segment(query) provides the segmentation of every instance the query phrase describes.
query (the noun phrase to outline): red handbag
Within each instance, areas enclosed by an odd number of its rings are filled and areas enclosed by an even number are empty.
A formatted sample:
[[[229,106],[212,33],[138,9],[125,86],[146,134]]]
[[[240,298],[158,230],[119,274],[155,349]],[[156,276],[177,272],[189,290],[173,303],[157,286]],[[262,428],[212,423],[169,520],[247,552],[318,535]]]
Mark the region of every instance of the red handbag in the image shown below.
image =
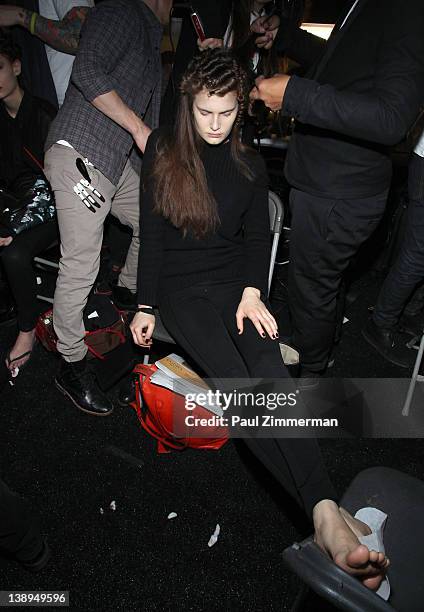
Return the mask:
[[[125,327],[125,313],[120,311],[113,306],[116,311],[116,321],[105,327],[86,332],[84,340],[88,350],[88,357],[105,360],[105,356],[119,346],[126,342]],[[52,308],[39,316],[35,330],[36,336],[41,343],[48,351],[57,352],[57,337],[54,330],[53,323],[53,310]]]
[[[187,414],[193,415],[193,417],[210,419],[213,415],[203,407],[197,406],[188,413],[185,406],[185,398],[163,387],[156,385],[150,381],[150,377],[158,368],[154,365],[147,365],[139,364],[134,369],[136,392],[136,401],[131,404],[135,411],[144,430],[157,439],[157,453],[166,453],[172,450],[183,450],[187,448],[217,450],[221,448],[228,440],[228,428],[221,425],[211,425],[200,427],[196,426],[196,435],[203,432],[209,437],[192,437],[193,427],[186,425],[185,421]],[[181,435],[181,432],[186,432],[186,435]],[[178,431],[178,436],[173,432]]]

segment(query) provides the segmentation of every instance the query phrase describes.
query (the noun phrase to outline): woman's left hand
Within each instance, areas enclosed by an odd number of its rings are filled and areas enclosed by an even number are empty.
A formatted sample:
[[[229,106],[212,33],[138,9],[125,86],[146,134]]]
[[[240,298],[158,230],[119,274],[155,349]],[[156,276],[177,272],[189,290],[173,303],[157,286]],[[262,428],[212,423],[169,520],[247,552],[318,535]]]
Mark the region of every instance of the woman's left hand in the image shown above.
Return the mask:
[[[5,247],[9,245],[10,245],[13,240],[13,237],[9,236],[7,237],[0,237],[0,247]]]
[[[236,321],[239,334],[242,334],[244,329],[244,318],[250,319],[256,328],[259,334],[264,338],[266,337],[265,330],[272,340],[278,338],[278,326],[274,318],[260,298],[260,291],[252,287],[248,287],[244,289],[241,300],[236,313]]]

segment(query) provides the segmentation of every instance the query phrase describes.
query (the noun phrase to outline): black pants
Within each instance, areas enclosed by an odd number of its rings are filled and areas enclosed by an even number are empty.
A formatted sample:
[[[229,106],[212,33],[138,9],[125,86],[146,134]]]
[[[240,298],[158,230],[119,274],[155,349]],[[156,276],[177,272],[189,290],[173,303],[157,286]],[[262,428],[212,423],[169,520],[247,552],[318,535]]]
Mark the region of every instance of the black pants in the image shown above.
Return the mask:
[[[290,196],[292,219],[290,246],[289,285],[289,301],[293,327],[292,342],[299,352],[301,365],[312,371],[319,372],[326,367],[333,343],[337,320],[337,301],[342,283],[344,273],[362,243],[374,232],[382,217],[386,204],[387,192],[368,198],[349,200],[324,199],[292,188]]]
[[[10,245],[1,249],[0,255],[6,274],[7,279],[17,306],[18,326],[20,331],[31,331],[36,325],[38,314],[36,297],[37,291],[36,275],[33,269],[33,258],[51,246],[58,238],[58,231],[56,221],[52,220],[46,223],[23,232],[14,238]]]
[[[408,299],[418,283],[424,279],[424,158],[413,153],[409,166],[408,181],[408,190],[409,202],[404,235],[400,252],[396,260],[384,282],[380,292],[373,316],[374,321],[379,327],[391,328],[395,326],[402,311]]]
[[[164,324],[176,341],[212,379],[221,379],[259,377],[279,379],[289,376],[282,360],[278,343],[267,336],[262,338],[249,320],[244,319],[244,333],[239,335],[236,324],[235,314],[241,298],[243,287],[240,281],[220,284],[202,284],[175,292],[160,299],[159,308]],[[271,439],[249,438],[244,440],[250,449],[311,518],[314,505],[322,499],[336,499],[336,494],[325,469],[316,440],[312,439]]]
[[[19,561],[26,562],[31,561],[36,558],[41,551],[43,546],[43,541],[37,519],[32,514],[28,505],[21,497],[11,491],[4,482],[0,479],[0,551],[14,557]]]

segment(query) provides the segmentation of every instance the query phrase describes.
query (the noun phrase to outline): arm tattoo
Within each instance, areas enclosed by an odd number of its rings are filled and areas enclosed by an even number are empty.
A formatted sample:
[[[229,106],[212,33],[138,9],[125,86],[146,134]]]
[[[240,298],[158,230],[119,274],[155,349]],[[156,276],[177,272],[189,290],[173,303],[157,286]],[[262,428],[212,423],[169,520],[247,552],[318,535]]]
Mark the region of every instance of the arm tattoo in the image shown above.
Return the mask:
[[[61,21],[50,20],[38,15],[35,25],[35,35],[48,45],[55,49],[64,53],[75,55],[77,51],[81,29],[90,9],[89,7],[74,7],[67,13]],[[27,15],[25,17],[24,26],[29,29],[32,12],[26,10]]]

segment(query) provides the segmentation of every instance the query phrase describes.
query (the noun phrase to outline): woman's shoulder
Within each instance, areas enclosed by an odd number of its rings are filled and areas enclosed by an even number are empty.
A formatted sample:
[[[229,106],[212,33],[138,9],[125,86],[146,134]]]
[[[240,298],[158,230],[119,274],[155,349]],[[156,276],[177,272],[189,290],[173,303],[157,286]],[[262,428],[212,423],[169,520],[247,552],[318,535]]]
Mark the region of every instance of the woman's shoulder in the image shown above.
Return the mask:
[[[148,142],[155,145],[165,143],[171,138],[172,134],[172,127],[167,125],[166,125],[153,129],[149,137]]]

